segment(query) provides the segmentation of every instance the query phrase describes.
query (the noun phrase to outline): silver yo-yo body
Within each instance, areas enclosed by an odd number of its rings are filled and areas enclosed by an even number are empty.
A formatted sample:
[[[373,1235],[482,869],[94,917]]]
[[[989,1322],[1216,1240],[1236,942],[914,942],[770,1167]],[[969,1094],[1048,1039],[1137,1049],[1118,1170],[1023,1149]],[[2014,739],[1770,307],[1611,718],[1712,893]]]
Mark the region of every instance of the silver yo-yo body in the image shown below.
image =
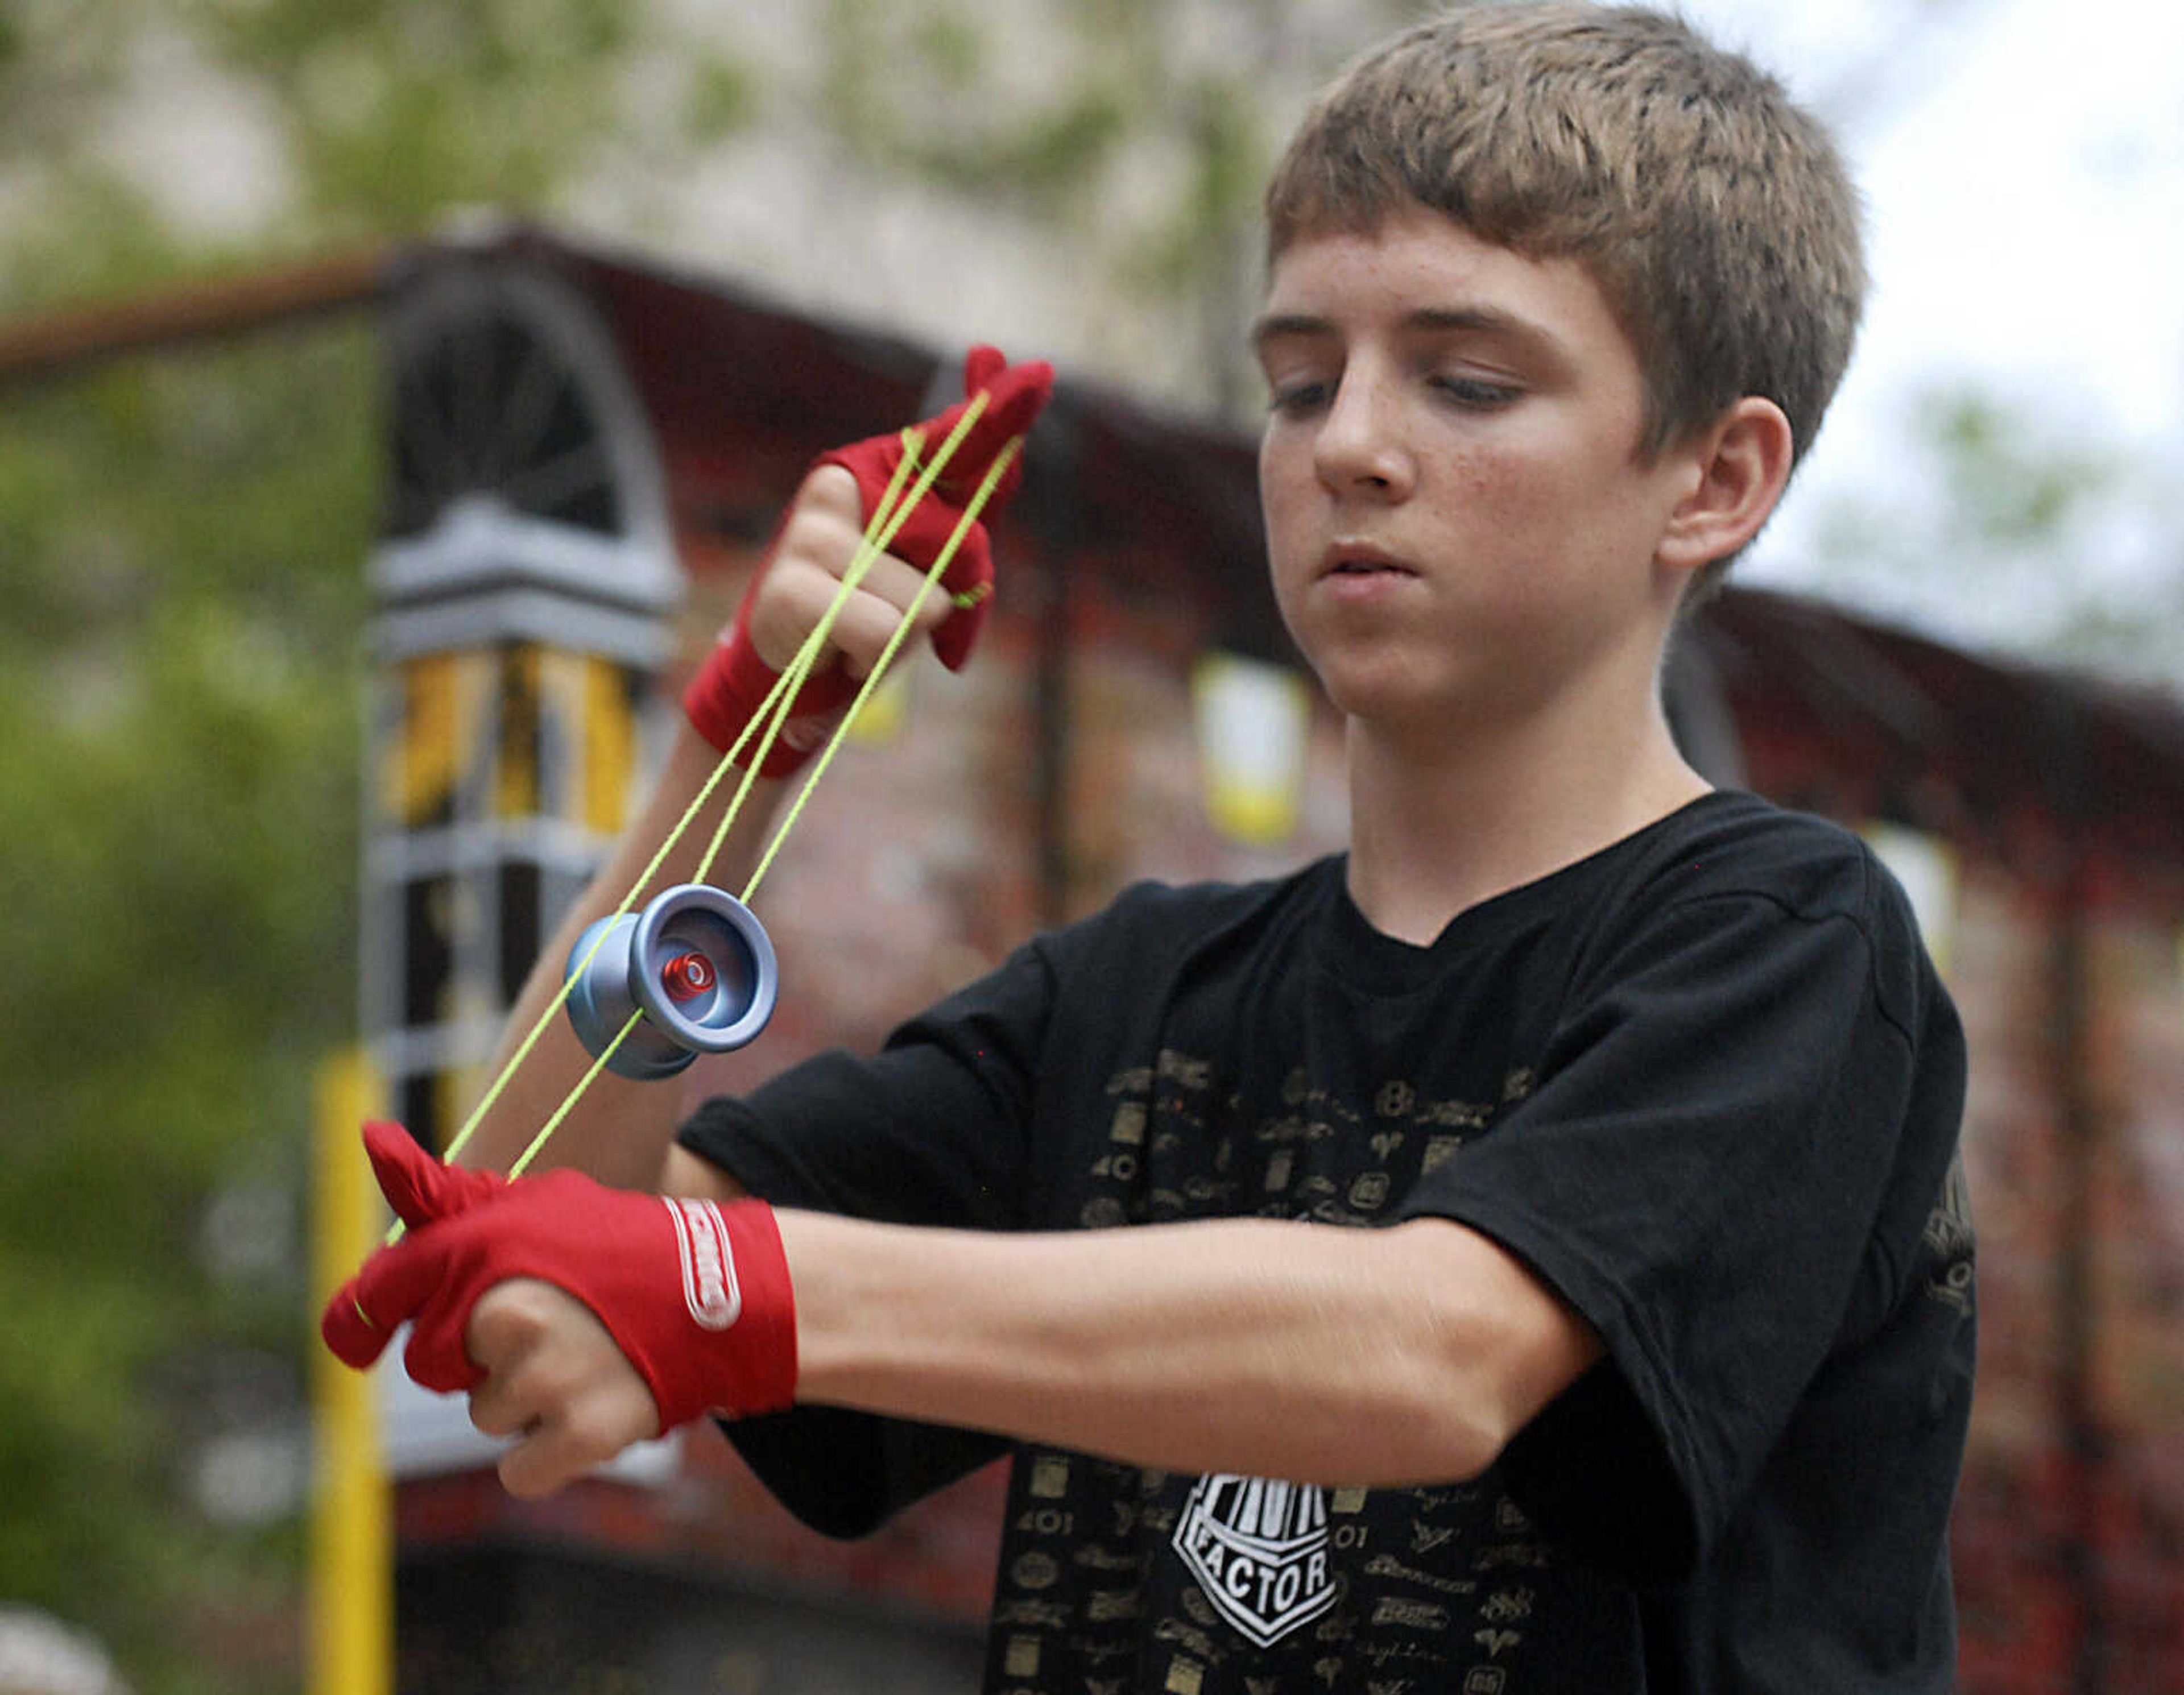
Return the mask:
[[[699,1053],[727,1053],[744,1045],[759,1035],[772,1014],[779,989],[777,961],[766,931],[748,908],[725,892],[705,884],[685,884],[661,892],[637,914],[600,920],[588,928],[574,946],[565,970],[568,1015],[579,1039],[594,1057],[606,1051],[636,1013],[643,1014],[612,1052],[607,1068],[624,1076],[654,1081],[678,1074]]]

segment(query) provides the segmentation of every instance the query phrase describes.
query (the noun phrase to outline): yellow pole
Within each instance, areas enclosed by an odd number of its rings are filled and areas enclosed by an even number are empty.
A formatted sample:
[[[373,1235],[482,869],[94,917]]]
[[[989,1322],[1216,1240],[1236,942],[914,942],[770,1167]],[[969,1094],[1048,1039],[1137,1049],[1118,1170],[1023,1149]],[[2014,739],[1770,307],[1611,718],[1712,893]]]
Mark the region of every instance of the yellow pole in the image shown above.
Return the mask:
[[[382,1206],[370,1177],[359,1133],[362,1121],[376,1109],[378,1088],[363,1051],[354,1048],[333,1055],[320,1069],[316,1100],[312,1362],[315,1475],[309,1583],[309,1695],[389,1695],[392,1690],[393,1539],[390,1487],[381,1455],[375,1379],[344,1367],[315,1341],[316,1314],[376,1245]]]

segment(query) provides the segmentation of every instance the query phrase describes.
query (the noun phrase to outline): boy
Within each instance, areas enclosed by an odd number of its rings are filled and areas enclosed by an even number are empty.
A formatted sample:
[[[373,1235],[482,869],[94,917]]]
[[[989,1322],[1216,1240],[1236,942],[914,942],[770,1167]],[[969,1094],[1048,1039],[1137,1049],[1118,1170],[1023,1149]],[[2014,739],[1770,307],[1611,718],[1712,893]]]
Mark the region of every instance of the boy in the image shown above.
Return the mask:
[[[1956,1253],[1962,1036],[1896,886],[1850,835],[1707,786],[1669,736],[1657,681],[1675,618],[1766,520],[1847,360],[1863,284],[1853,197],[1828,142],[1768,80],[1656,14],[1558,5],[1467,8],[1407,33],[1353,67],[1306,119],[1269,188],[1270,283],[1254,342],[1272,393],[1260,464],[1273,591],[1290,631],[1348,722],[1352,851],[1261,886],[1134,890],[905,1025],[874,1059],[829,1054],[682,1125],[657,1175],[667,1205],[563,1171],[504,1186],[375,1131],[374,1162],[412,1231],[329,1309],[328,1340],[360,1360],[409,1317],[419,1380],[468,1391],[481,1428],[517,1437],[502,1475],[521,1493],[551,1489],[638,1437],[717,1409],[759,1472],[810,1521],[847,1535],[999,1452],[1017,1453],[988,1671],[994,1690],[1944,1691],[1953,1681],[1946,1524],[1969,1404],[1973,1323]],[[694,722],[722,746],[816,617],[871,504],[879,452],[866,443],[808,480],[742,617],[690,694]],[[612,1181],[654,1182],[674,1092],[618,1084],[560,1133],[555,1155]],[[616,898],[716,757],[694,732],[577,925]],[[865,668],[929,553],[891,563],[838,637],[845,673]],[[1013,428],[1036,411],[1045,377],[982,358],[971,376]],[[476,1152],[506,1159],[578,1061],[566,1051]],[[961,610],[924,620],[954,659],[967,639]]]

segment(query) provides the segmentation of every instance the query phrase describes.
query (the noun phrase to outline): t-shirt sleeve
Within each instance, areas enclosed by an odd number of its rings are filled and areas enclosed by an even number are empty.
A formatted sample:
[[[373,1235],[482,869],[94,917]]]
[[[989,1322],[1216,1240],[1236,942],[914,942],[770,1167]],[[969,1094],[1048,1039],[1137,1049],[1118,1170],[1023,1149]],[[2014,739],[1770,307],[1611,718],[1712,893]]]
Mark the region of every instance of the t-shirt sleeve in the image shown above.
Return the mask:
[[[1403,1214],[1454,1218],[1492,1237],[1522,1259],[1598,1331],[1607,1358],[1521,1431],[1503,1458],[1518,1495],[1549,1529],[1590,1558],[1633,1575],[1669,1579],[1688,1570],[1735,1510],[1845,1325],[1918,1080],[1923,955],[1900,897],[1874,884],[1877,868],[1851,855],[1840,876],[1864,895],[1809,907],[1749,892],[1699,896],[1643,920],[1574,985],[1528,1096],[1419,1183]]]
[[[699,1107],[677,1139],[773,1204],[917,1225],[1000,1230],[1021,1227],[1027,1126],[1051,988],[1050,943],[1028,944],[999,970],[900,1027],[875,1056],[827,1052],[771,1080],[743,1099],[717,1098]],[[838,1537],[866,1534],[903,1507],[1007,1451],[995,1437],[837,1409],[811,1408],[723,1425],[746,1462],[783,1503],[812,1527]]]

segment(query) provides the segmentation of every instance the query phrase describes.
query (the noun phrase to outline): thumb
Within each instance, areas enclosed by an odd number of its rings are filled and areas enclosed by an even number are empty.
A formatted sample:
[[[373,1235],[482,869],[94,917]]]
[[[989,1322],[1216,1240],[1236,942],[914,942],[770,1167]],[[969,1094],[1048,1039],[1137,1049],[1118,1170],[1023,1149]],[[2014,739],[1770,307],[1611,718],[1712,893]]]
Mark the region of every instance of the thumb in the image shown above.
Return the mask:
[[[393,1326],[379,1326],[368,1317],[360,1303],[359,1279],[351,1278],[331,1298],[320,1317],[320,1335],[327,1348],[343,1364],[360,1370],[375,1364],[393,1333]]]
[[[403,1225],[414,1229],[467,1209],[502,1186],[504,1180],[489,1173],[448,1166],[421,1146],[402,1125],[376,1120],[365,1124],[363,1134],[366,1151],[381,1190]]]
[[[447,1279],[447,1259],[439,1233],[421,1231],[376,1251],[328,1302],[320,1320],[320,1335],[331,1351],[345,1363],[360,1369],[374,1363],[398,1328],[411,1320]],[[396,1134],[409,1140],[397,1126]]]
[[[320,1334],[330,1351],[346,1364],[361,1370],[376,1361],[398,1329],[415,1321],[407,1359],[410,1375],[421,1387],[445,1392],[469,1388],[478,1376],[461,1352],[461,1328],[468,1309],[465,1285],[454,1267],[446,1230],[421,1229],[371,1254],[357,1275],[333,1296],[321,1316]]]

